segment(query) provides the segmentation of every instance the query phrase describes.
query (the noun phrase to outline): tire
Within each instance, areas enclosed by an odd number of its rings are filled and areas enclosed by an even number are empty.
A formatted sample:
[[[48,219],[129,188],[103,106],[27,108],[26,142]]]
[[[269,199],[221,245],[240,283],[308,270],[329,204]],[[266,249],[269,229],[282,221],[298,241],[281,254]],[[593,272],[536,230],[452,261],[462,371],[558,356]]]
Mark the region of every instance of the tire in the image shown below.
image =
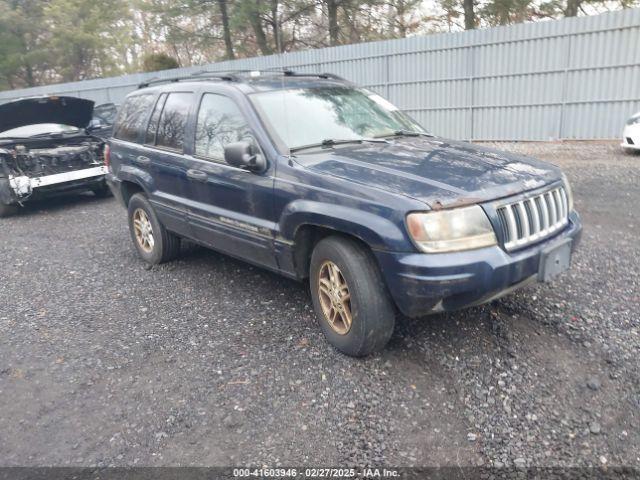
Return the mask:
[[[94,194],[97,198],[106,198],[111,196],[112,194],[106,182],[102,182],[99,186],[95,186],[91,189]]]
[[[141,258],[148,263],[154,265],[166,262],[172,260],[178,256],[180,249],[180,238],[166,230],[164,226],[159,222],[155,213],[145,195],[138,193],[131,197],[128,206],[128,218],[130,234],[137,251]],[[144,234],[143,229],[136,230],[134,223],[134,218],[143,223],[146,229],[146,233],[150,232],[151,238]],[[138,223],[139,226],[143,224]]]
[[[14,215],[18,212],[19,208],[17,205],[7,205],[3,203],[0,200],[0,218],[8,217]]]
[[[313,251],[310,266],[310,285],[313,304],[319,324],[328,341],[339,350],[349,356],[361,357],[383,349],[391,337],[395,322],[395,309],[374,257],[369,251],[354,240],[337,236],[331,236],[320,241]],[[333,285],[333,289],[329,288],[329,292],[335,294],[337,290],[342,291],[343,297],[337,297],[326,293],[331,281],[332,263],[337,269],[338,286]],[[348,327],[344,317],[349,310],[351,321]],[[342,302],[348,293],[349,302]],[[328,316],[334,316],[333,326]],[[325,294],[320,292],[322,283]],[[347,288],[345,294],[343,282]]]

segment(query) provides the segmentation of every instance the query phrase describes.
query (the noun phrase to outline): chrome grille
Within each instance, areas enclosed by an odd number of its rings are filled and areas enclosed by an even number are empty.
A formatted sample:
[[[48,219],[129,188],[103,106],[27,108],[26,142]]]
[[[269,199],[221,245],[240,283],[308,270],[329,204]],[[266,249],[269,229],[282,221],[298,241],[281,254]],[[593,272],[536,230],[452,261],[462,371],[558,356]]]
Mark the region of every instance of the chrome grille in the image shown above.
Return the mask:
[[[504,248],[509,251],[529,245],[548,237],[568,224],[568,200],[564,187],[559,187],[537,195],[531,196],[520,201],[501,206],[497,210],[504,241]]]

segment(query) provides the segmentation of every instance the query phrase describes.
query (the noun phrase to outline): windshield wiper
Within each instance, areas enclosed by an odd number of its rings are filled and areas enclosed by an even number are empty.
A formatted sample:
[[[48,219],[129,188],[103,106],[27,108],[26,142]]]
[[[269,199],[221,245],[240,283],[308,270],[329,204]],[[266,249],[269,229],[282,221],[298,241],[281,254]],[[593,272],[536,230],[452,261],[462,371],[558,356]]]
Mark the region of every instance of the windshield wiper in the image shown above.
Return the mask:
[[[382,135],[376,138],[399,137],[403,136],[406,137],[415,137],[420,136],[433,137],[433,135],[425,132],[420,132],[408,130],[396,130],[393,134]]]
[[[60,138],[66,135],[65,134],[64,132],[43,132],[43,133],[31,135],[29,138],[36,138],[47,137]]]
[[[295,147],[291,148],[290,151],[291,153],[306,149],[322,147],[332,147],[338,145],[355,143],[360,144],[367,142],[368,143],[388,143],[388,141],[384,139],[380,138],[362,138],[360,139],[325,139],[318,143]]]

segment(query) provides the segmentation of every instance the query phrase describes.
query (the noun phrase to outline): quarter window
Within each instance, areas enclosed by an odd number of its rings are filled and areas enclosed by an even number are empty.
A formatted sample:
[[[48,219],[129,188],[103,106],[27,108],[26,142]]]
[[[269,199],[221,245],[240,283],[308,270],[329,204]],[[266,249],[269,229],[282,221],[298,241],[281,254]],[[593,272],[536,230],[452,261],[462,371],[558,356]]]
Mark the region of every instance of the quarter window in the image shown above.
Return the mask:
[[[244,140],[253,142],[253,137],[249,127],[243,115],[235,103],[227,97],[215,94],[205,94],[202,99],[198,114],[196,129],[195,154],[215,161],[224,162],[224,149],[227,144]]]
[[[146,134],[145,143],[151,145],[155,144],[157,130],[161,113],[167,96],[167,94],[163,92],[159,97],[153,112],[150,119]]]
[[[156,137],[156,145],[167,148],[182,151],[184,143],[184,133],[189,110],[191,104],[193,93],[170,93],[165,102],[159,121]]]
[[[119,113],[114,129],[114,138],[133,142],[137,142],[140,137],[140,133],[144,131],[148,114],[153,104],[154,94],[142,94],[133,96],[128,98]]]

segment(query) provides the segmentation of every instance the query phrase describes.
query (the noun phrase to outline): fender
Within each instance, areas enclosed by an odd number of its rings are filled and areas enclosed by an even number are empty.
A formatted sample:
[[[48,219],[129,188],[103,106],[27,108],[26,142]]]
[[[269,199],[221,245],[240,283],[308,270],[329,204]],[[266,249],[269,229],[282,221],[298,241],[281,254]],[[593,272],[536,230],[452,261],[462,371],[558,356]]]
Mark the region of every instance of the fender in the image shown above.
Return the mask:
[[[307,200],[297,200],[288,204],[281,217],[279,224],[280,237],[287,242],[293,242],[297,231],[301,226],[312,225],[332,229],[355,236],[367,244],[370,248],[379,250],[406,251],[411,246],[411,242],[404,230],[403,219],[399,222],[365,211],[350,207]]]
[[[155,183],[150,173],[137,167],[126,164],[122,164],[117,174],[118,179],[124,182],[130,182],[139,185],[145,192],[148,195],[155,190]]]

